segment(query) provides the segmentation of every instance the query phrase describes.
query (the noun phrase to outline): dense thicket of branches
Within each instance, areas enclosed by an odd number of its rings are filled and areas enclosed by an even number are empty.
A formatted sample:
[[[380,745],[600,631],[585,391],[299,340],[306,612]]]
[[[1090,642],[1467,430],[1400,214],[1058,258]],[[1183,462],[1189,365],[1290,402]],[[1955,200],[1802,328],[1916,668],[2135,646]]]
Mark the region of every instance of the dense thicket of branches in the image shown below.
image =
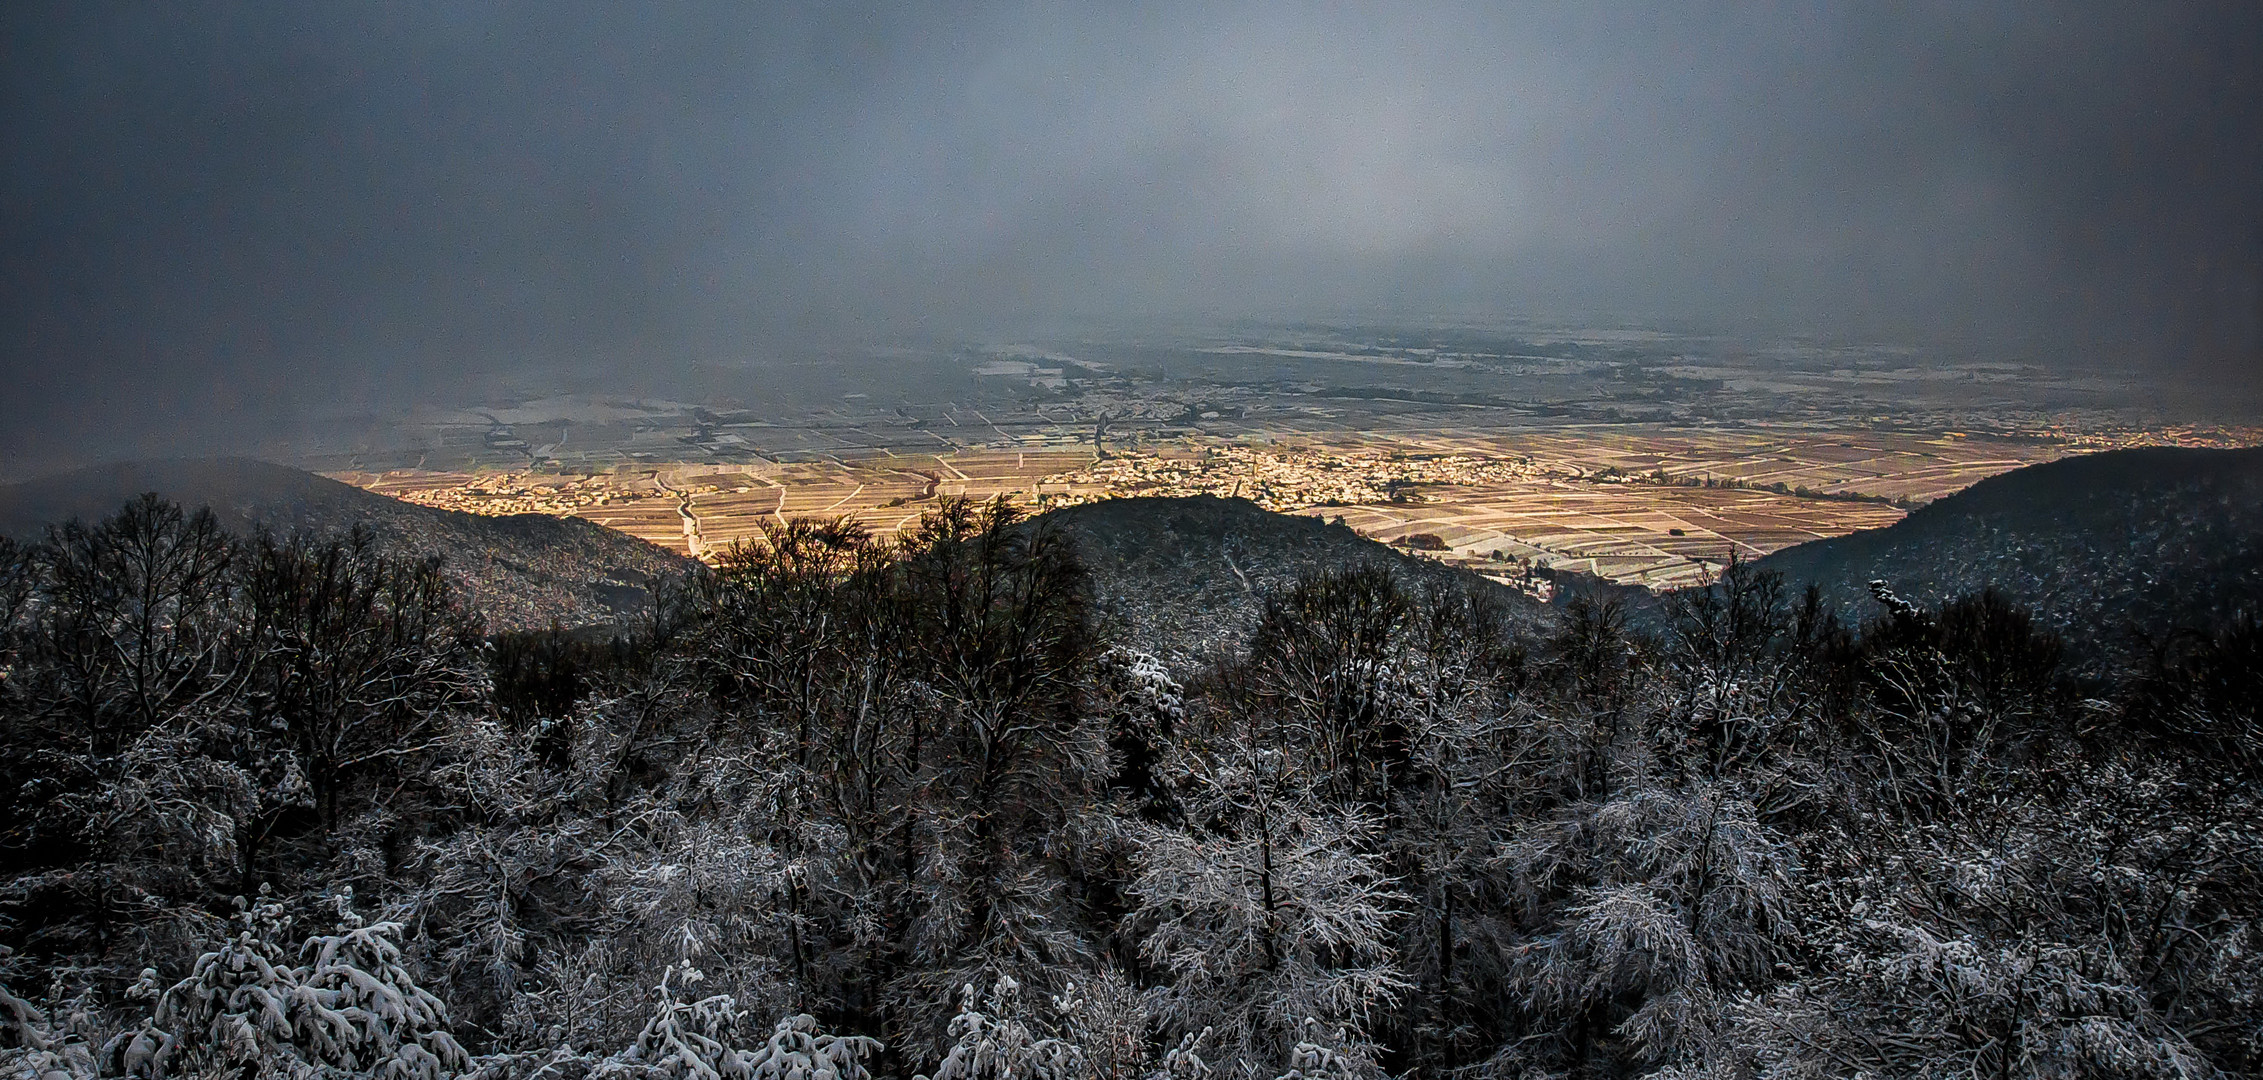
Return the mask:
[[[365,539],[239,538],[151,497],[30,546],[0,544],[0,1063],[13,1075],[992,1077],[1758,1076],[2207,1076],[2263,1073],[2262,632],[2254,621],[2166,639],[2122,686],[2074,685],[2035,622],[1990,594],[1924,610],[1879,589],[1879,618],[1855,629],[1745,565],[1678,599],[1670,632],[1637,634],[1614,606],[1574,603],[1548,637],[1524,638],[1482,595],[1409,589],[1384,568],[1344,567],[1270,597],[1257,630],[1180,672],[1092,628],[1084,575],[1065,540],[1003,507],[950,502],[898,537],[839,522],[785,523],[664,593],[651,618],[608,639],[563,633],[485,637],[432,566],[386,558]]]

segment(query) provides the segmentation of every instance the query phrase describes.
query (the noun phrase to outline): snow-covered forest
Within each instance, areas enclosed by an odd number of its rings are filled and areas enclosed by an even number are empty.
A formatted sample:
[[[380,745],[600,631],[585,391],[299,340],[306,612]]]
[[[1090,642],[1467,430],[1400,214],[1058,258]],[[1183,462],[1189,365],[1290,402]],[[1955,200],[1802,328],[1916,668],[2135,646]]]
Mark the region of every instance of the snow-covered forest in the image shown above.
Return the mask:
[[[1640,632],[1611,604],[1572,603],[1547,633],[1524,632],[1487,594],[1407,585],[1381,567],[1345,566],[1269,597],[1258,629],[1199,663],[1154,658],[1099,626],[1071,544],[1003,507],[948,502],[900,538],[801,521],[666,589],[651,618],[617,635],[486,635],[434,566],[394,560],[365,539],[241,538],[153,497],[36,545],[0,548],[0,1064],[9,1076],[929,1077],[933,1080],[1367,1080],[1378,1077],[2195,1077],[2263,1074],[2263,629],[2254,620],[2157,640],[2150,664],[2111,683],[2077,682],[2029,616],[1988,595],[1923,609],[1880,589],[1873,621],[1851,628],[1750,566],[1676,599],[1669,627]]]

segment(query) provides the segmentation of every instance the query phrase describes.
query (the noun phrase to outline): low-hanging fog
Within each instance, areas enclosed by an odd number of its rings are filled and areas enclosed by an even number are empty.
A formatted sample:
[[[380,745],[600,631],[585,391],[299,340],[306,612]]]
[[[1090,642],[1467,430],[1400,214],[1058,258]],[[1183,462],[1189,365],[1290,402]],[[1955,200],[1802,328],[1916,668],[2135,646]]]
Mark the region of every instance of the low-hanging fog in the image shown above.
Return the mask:
[[[139,450],[215,445],[342,403],[381,408],[529,366],[665,373],[697,360],[756,358],[821,342],[1107,320],[1590,312],[1794,325],[1828,332],[2009,343],[2024,358],[2119,366],[2188,387],[2254,379],[2263,306],[2263,9],[2249,3],[1137,4],[446,3],[261,5],[26,3],[0,13],[0,374],[0,456],[49,458],[57,441]]]

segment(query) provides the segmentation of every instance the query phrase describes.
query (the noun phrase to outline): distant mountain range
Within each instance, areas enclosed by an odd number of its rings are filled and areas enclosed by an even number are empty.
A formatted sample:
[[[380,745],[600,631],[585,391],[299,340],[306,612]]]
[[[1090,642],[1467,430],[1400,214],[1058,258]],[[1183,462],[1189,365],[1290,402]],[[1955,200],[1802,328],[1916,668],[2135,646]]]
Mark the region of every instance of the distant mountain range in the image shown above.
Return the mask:
[[[438,557],[494,629],[534,629],[608,622],[647,606],[654,577],[690,568],[691,561],[647,542],[584,520],[531,514],[488,517],[406,503],[303,471],[256,460],[228,458],[125,463],[90,467],[0,488],[0,534],[27,540],[40,538],[50,524],[73,519],[102,520],[139,493],[155,492],[188,508],[211,506],[225,527],[245,533],[262,526],[281,535],[300,530],[331,537],[363,525],[392,552]]]
[[[1247,499],[1193,496],[1124,498],[1084,504],[1043,514],[1035,522],[1063,529],[1074,538],[1091,573],[1099,614],[1145,648],[1183,658],[1198,654],[1214,642],[1238,640],[1257,623],[1265,593],[1292,585],[1301,574],[1367,564],[1388,566],[1403,585],[1416,592],[1429,588],[1472,589],[1495,598],[1516,617],[1536,624],[1543,608],[1527,596],[1473,573],[1404,552],[1318,518],[1269,512]]]
[[[1857,615],[1876,614],[1868,583],[1880,579],[1908,599],[1927,603],[1992,588],[2031,609],[2039,619],[2091,655],[2121,653],[2136,644],[2138,634],[2157,636],[2179,627],[2207,627],[2243,609],[2263,608],[2263,448],[2232,450],[2141,448],[2074,457],[2004,473],[1916,510],[1890,527],[1787,548],[1760,560],[1795,584],[1816,583],[1828,599]]]

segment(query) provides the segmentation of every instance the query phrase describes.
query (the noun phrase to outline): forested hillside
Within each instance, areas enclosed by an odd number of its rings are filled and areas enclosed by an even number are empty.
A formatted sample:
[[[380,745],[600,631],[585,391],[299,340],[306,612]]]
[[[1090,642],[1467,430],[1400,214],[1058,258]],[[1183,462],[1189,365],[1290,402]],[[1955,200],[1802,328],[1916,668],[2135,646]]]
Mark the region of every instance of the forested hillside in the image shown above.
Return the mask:
[[[1257,590],[1254,625],[1174,667],[1094,618],[1091,580],[1063,529],[998,507],[948,501],[901,537],[801,521],[674,583],[651,613],[613,637],[487,632],[442,572],[353,537],[243,539],[154,498],[36,544],[0,546],[0,1063],[9,1075],[1224,1079],[1417,1077],[2186,1077],[2263,1074],[2262,627],[2250,616],[2191,635],[2115,685],[2070,682],[2043,622],[1990,594],[1921,607],[1882,591],[1857,627],[1748,564],[1678,598],[1667,630],[1636,634],[1611,604],[1575,603],[1542,629],[1489,594],[1353,562]]]
[[[1867,606],[1874,579],[1920,601],[1933,602],[1992,588],[2033,610],[2051,629],[2068,637],[2083,660],[2128,660],[2176,630],[2221,621],[2263,604],[2263,448],[2223,450],[2151,446],[2078,456],[2004,473],[1919,509],[1894,526],[1787,548],[1760,561],[1796,586],[1816,582],[1834,605]]]
[[[585,520],[536,514],[484,516],[407,503],[302,470],[251,459],[221,458],[126,462],[84,468],[0,488],[0,535],[36,541],[49,526],[74,518],[98,520],[131,498],[150,491],[188,507],[209,506],[224,529],[246,536],[265,531],[338,540],[358,528],[388,554],[416,559],[438,558],[454,592],[480,612],[490,627],[519,629],[608,624],[647,607],[651,580],[689,570],[691,560],[652,544]]]
[[[1191,496],[1107,499],[1051,511],[1041,521],[1067,535],[1091,578],[1095,624],[1147,651],[1172,659],[1198,657],[1221,640],[1238,639],[1253,630],[1263,615],[1265,597],[1288,588],[1300,578],[1350,566],[1371,565],[1386,568],[1403,588],[1474,592],[1511,615],[1528,631],[1540,617],[1538,602],[1475,574],[1402,551],[1320,518],[1269,512],[1248,499]]]

